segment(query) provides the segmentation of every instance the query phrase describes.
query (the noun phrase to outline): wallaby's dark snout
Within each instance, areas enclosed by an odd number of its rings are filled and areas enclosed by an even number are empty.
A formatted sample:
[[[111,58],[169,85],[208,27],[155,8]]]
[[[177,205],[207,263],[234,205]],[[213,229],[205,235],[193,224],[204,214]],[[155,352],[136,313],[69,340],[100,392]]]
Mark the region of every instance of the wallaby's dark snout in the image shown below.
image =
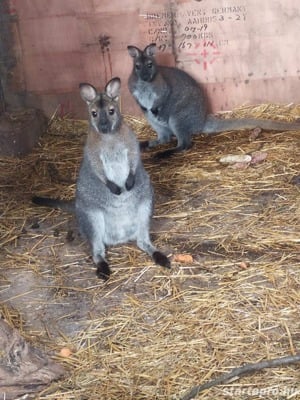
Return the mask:
[[[146,63],[136,64],[136,66],[135,67],[139,74],[142,80],[146,82],[150,82],[154,79],[155,75],[155,71],[156,72],[152,61],[150,60],[149,59]]]
[[[146,82],[151,82],[154,77],[153,70],[152,72],[150,67],[146,67],[148,68],[143,68],[142,72],[141,70],[141,75],[140,75],[142,80]]]
[[[100,109],[99,114],[99,120],[98,124],[99,128],[99,131],[105,134],[113,130],[112,127],[112,121],[110,121],[106,113],[106,110]]]

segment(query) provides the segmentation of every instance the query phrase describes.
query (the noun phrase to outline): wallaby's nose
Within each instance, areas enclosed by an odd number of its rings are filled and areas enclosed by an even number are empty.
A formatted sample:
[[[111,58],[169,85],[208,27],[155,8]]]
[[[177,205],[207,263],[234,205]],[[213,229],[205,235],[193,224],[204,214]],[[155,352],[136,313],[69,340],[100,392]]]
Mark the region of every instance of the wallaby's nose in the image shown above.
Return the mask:
[[[101,128],[101,132],[104,133],[108,133],[109,132],[109,128],[108,125],[103,125],[99,128]]]
[[[142,74],[140,75],[142,80],[146,81],[150,80],[151,76],[152,75],[148,72],[150,71],[144,70],[140,73]]]
[[[108,133],[110,129],[109,123],[101,123],[99,124],[100,126],[100,131],[103,133]]]
[[[110,126],[109,121],[106,114],[104,110],[103,109],[100,113],[99,124],[100,131],[104,133],[108,133],[109,131]]]

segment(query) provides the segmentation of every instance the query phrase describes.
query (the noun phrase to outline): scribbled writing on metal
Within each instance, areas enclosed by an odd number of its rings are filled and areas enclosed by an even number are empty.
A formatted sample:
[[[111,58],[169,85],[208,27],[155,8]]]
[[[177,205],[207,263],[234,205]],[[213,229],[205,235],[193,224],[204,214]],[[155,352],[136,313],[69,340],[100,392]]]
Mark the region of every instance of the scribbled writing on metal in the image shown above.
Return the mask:
[[[146,26],[147,31],[145,32],[148,36],[150,40],[148,41],[157,43],[159,45],[163,43],[169,42],[171,36],[173,31],[177,32],[179,30],[179,26],[176,17],[176,13],[167,13],[164,12],[160,13],[147,13],[143,15],[147,22]]]
[[[212,13],[215,14],[229,14],[238,13],[243,14],[241,13],[246,13],[246,6],[244,5],[239,5],[237,6],[225,6],[216,8],[212,8]]]
[[[213,39],[213,32],[209,31],[208,30],[208,24],[204,23],[206,24],[202,24],[195,26],[188,26],[190,25],[185,26],[184,31],[180,36],[180,41],[181,39],[180,45],[179,43],[178,48],[183,48],[184,46],[184,41],[186,40],[191,41],[189,40],[206,39]]]
[[[246,21],[247,13],[246,5],[233,5],[233,6],[206,8],[197,8],[187,9],[186,6],[168,11],[154,12],[146,12],[140,15],[147,21],[143,21],[144,33],[149,42],[156,42],[161,52],[175,51],[180,53],[184,53],[184,57],[191,57],[191,62],[201,64],[205,71],[214,61],[221,57],[221,48],[228,45],[229,41],[223,36],[223,24],[239,23]]]
[[[217,44],[213,41],[202,41],[204,42],[193,43],[195,44],[191,47],[191,51],[186,52],[185,55],[189,57],[195,63],[200,65],[205,72],[208,68],[208,66],[214,63],[217,59],[221,57],[221,52]]]

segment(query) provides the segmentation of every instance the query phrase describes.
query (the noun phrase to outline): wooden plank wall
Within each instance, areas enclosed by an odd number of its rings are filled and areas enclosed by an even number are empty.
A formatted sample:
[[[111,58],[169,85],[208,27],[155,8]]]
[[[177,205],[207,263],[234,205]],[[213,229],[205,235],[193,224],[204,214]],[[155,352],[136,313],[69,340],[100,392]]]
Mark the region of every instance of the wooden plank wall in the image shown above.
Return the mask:
[[[177,65],[189,72],[197,79],[205,84],[213,111],[227,110],[239,105],[267,102],[283,103],[300,102],[300,76],[299,5],[298,0],[235,0],[228,1],[222,0],[199,1],[191,0],[140,0],[10,0],[11,13],[15,16],[16,50],[20,67],[15,78],[19,90],[25,92],[28,105],[40,106],[50,116],[58,107],[61,114],[68,113],[77,117],[85,116],[85,107],[78,94],[78,83],[85,81],[102,88],[110,76],[120,76],[123,84],[122,108],[125,113],[140,114],[127,89],[127,81],[132,64],[126,48],[130,44],[142,47],[153,41],[160,47],[159,60],[166,65]]]

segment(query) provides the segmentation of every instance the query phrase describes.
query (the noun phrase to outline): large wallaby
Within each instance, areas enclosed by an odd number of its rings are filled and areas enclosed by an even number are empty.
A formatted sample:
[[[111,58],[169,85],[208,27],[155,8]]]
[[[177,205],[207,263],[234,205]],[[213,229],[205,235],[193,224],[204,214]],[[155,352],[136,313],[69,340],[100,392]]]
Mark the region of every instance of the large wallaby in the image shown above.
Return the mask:
[[[98,93],[94,86],[86,83],[80,84],[80,95],[87,105],[90,124],[77,184],[75,201],[65,202],[67,201],[36,197],[32,198],[35,204],[64,209],[75,212],[80,230],[91,246],[93,258],[97,269],[97,275],[105,279],[110,276],[110,269],[105,258],[105,246],[135,241],[138,247],[150,255],[157,264],[169,268],[171,263],[168,258],[154,247],[150,240],[149,231],[153,208],[153,190],[149,177],[142,164],[138,142],[134,133],[124,122],[118,106],[118,101],[121,83],[119,78],[114,78],[106,84],[104,93]]]
[[[187,149],[191,146],[191,136],[197,133],[212,134],[230,130],[249,129],[259,127],[263,129],[280,131],[289,130],[300,130],[300,123],[293,123],[256,119],[219,119],[207,113],[207,101],[201,85],[185,72],[175,67],[169,67],[158,65],[155,60],[156,44],[152,43],[142,50],[134,46],[128,46],[128,51],[133,60],[133,69],[129,78],[128,85],[130,91],[158,136],[156,140],[141,142],[141,148],[153,147],[170,141],[173,135],[177,137],[177,147],[157,154],[161,156],[166,156]]]

